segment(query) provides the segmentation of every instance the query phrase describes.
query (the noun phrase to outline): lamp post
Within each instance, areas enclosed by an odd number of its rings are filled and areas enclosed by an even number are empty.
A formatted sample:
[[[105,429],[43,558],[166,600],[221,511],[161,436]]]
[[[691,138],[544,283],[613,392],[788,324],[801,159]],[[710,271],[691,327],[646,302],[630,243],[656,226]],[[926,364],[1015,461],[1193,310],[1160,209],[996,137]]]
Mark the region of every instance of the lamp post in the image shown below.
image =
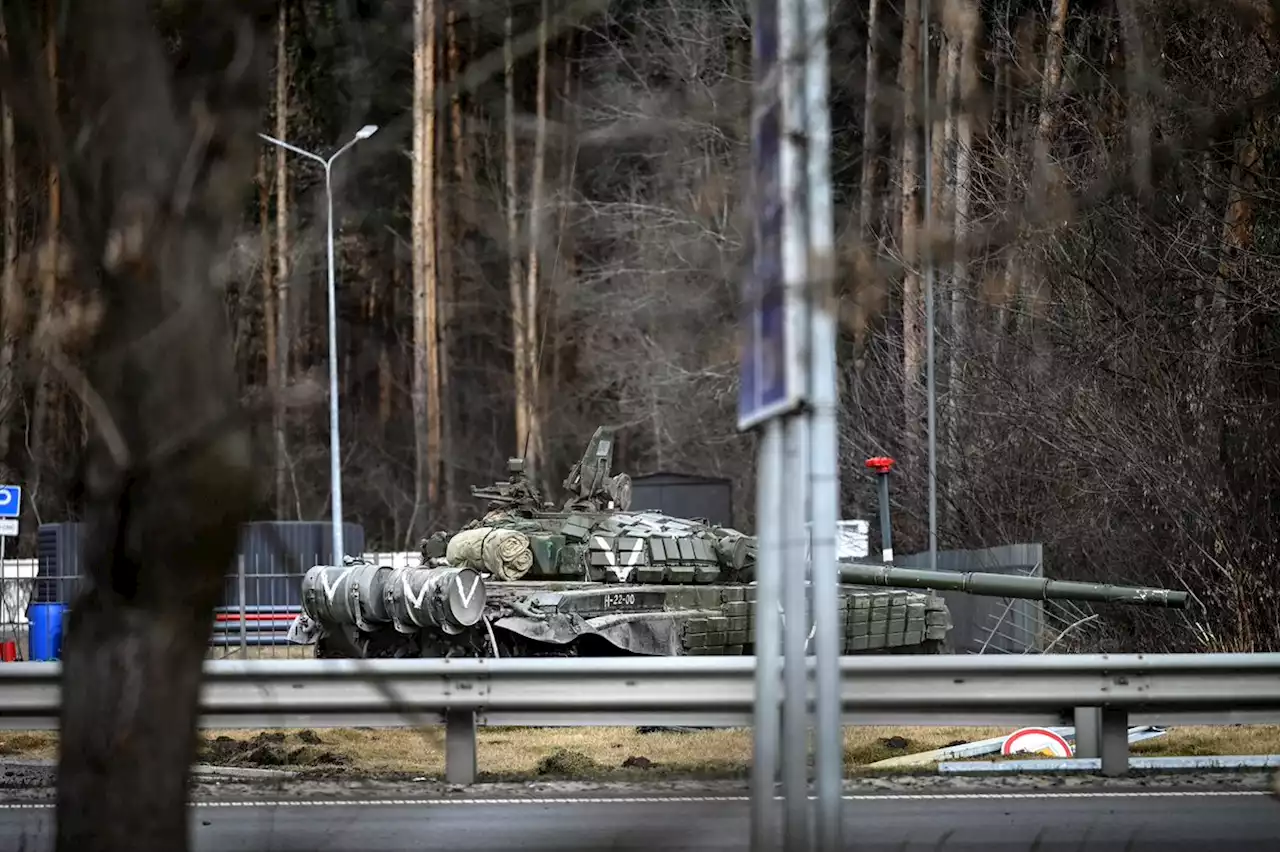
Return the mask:
[[[321,164],[324,169],[327,205],[328,321],[331,483],[333,527],[332,538],[334,564],[342,565],[344,561],[343,527],[339,439],[338,366],[336,340],[336,298],[333,200],[331,175],[333,162],[357,142],[371,137],[378,129],[378,125],[367,125],[359,129],[354,137],[329,157],[325,158],[263,133],[258,134],[262,139]]]

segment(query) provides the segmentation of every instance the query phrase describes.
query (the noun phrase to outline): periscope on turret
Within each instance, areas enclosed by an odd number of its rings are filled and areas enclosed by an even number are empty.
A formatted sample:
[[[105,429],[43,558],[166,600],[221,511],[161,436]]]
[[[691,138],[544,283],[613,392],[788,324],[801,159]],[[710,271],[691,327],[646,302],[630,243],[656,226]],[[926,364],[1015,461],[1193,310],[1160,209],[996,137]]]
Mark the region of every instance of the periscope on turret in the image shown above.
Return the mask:
[[[294,641],[315,645],[317,657],[364,657],[680,655],[738,655],[754,653],[756,539],[735,529],[651,510],[631,510],[631,478],[612,471],[615,428],[601,426],[562,484],[566,498],[557,509],[525,474],[523,459],[508,460],[508,479],[471,492],[488,503],[484,514],[456,530],[423,539],[421,565],[395,569],[359,563],[311,568],[303,581],[303,612],[290,634]],[[1050,597],[1179,607],[1180,593],[993,575],[916,571],[841,561],[840,613],[841,653],[943,653],[952,623],[941,589],[1011,597]]]

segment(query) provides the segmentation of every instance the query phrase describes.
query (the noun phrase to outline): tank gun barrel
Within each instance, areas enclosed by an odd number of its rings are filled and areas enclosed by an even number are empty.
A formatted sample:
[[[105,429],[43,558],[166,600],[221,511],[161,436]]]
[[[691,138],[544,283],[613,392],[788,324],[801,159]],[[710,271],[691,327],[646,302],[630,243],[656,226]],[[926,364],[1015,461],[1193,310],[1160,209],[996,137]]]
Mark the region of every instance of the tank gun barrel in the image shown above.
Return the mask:
[[[1072,600],[1184,609],[1189,597],[1186,591],[1007,575],[997,573],[932,571],[842,561],[840,565],[841,581],[848,584],[957,591],[984,596],[1047,600]]]

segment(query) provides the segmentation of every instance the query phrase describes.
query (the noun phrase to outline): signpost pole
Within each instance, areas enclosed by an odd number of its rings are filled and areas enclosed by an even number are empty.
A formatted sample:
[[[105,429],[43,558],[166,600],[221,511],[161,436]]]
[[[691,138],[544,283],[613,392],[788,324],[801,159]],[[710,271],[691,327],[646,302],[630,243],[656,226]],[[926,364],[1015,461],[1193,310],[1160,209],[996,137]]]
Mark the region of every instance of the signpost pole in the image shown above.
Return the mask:
[[[755,0],[753,12],[753,58],[754,74],[752,155],[755,208],[753,264],[744,284],[743,350],[739,412],[740,429],[760,429],[757,476],[757,584],[754,616],[756,669],[753,741],[751,843],[753,852],[775,850],[780,835],[775,794],[781,756],[781,626],[779,617],[783,563],[781,545],[783,506],[783,426],[773,413],[790,405],[786,375],[781,246],[782,204],[780,177],[781,108],[778,63],[778,0]]]
[[[16,583],[20,578],[20,574],[16,571],[12,578],[8,574],[6,561],[7,553],[7,538],[19,536],[22,492],[21,486],[11,485],[0,485],[0,616],[6,608],[3,604],[3,595],[8,589],[8,583],[11,579]],[[10,621],[14,638],[17,639],[17,613],[16,608],[5,621]],[[16,592],[12,600],[19,600]]]
[[[837,564],[836,532],[839,516],[838,403],[834,298],[834,232],[830,170],[830,125],[828,87],[828,0],[803,0],[805,73],[804,78],[808,247],[807,291],[809,295],[811,411],[809,494],[812,529],[812,579],[815,673],[815,780],[817,804],[816,847],[822,852],[842,850],[841,833],[843,750],[840,698],[839,570]]]
[[[789,852],[810,849],[809,751],[811,723],[810,696],[810,671],[807,662],[810,628],[809,593],[811,489],[809,474],[812,417],[807,405],[784,416],[786,472],[782,492],[785,516],[783,563],[783,744],[784,848]],[[809,307],[809,244],[805,166],[805,138],[807,134],[804,93],[806,53],[802,0],[784,0],[779,21],[779,44],[782,61],[783,138],[780,153],[780,174],[783,200],[782,271],[788,309],[788,334],[794,334],[798,351],[794,390],[808,403],[811,390]]]
[[[761,429],[757,491],[756,700],[754,733],[752,847],[759,852],[777,847],[774,792],[780,768],[784,817],[781,834],[786,850],[808,849],[815,835],[825,851],[838,849],[843,756],[839,700],[838,570],[836,563],[836,530],[839,510],[836,421],[835,322],[832,314],[833,234],[829,169],[830,125],[827,102],[826,0],[754,0],[753,170],[756,214],[752,271],[744,287],[744,342],[739,409],[739,429]],[[815,708],[818,715],[818,819],[816,835],[810,828],[809,744]],[[816,702],[807,658],[815,654]]]
[[[751,852],[768,852],[776,848],[779,829],[775,796],[779,764],[781,709],[780,685],[782,672],[780,622],[781,551],[779,543],[783,510],[782,487],[785,476],[782,449],[783,430],[781,421],[773,420],[763,424],[759,448],[757,500],[757,554],[754,652],[756,657],[754,725],[753,730]]]

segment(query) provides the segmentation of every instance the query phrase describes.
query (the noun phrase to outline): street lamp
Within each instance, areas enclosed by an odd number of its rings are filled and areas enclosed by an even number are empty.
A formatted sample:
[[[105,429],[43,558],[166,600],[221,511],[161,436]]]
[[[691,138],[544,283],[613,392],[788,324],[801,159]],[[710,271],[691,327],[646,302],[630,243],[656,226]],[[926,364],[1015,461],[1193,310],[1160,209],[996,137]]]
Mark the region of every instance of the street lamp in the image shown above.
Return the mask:
[[[342,565],[344,561],[343,529],[339,440],[338,367],[336,340],[336,300],[333,199],[331,175],[333,162],[357,142],[371,137],[378,129],[378,125],[366,125],[359,129],[353,138],[326,159],[320,156],[263,133],[257,134],[264,140],[319,163],[324,167],[327,204],[328,322],[331,482],[333,526],[333,564]]]

